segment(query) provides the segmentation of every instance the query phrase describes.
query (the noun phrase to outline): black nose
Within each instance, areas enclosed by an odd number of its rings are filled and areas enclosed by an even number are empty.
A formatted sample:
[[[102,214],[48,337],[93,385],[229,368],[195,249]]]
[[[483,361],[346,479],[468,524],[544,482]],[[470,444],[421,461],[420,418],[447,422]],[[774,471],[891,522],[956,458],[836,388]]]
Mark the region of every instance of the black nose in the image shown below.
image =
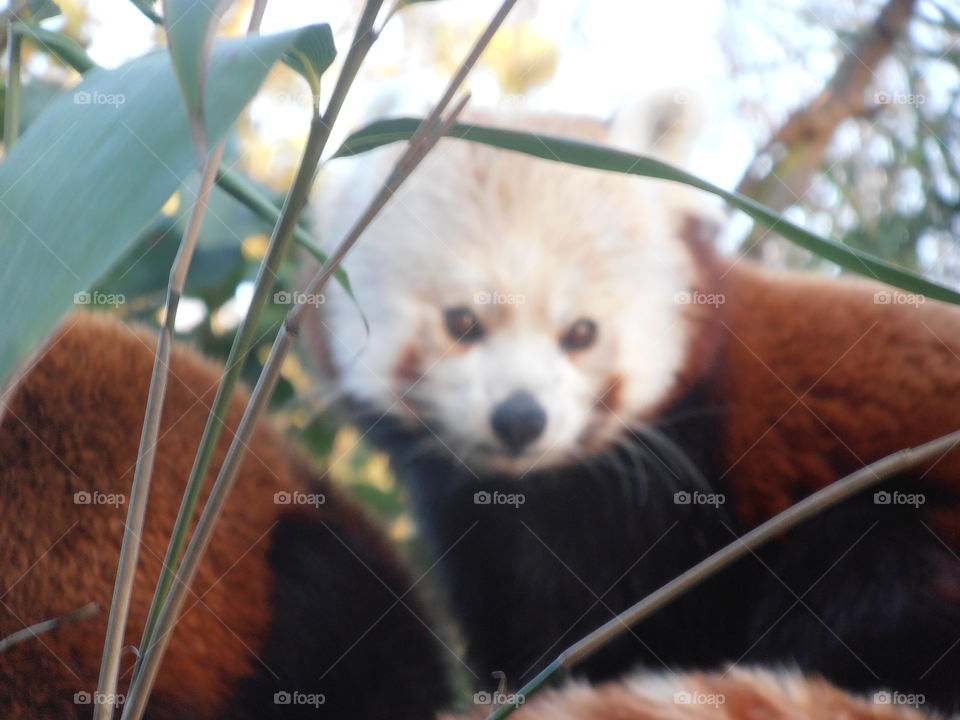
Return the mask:
[[[546,412],[529,392],[517,391],[496,406],[491,417],[491,425],[498,438],[513,452],[518,452],[531,443],[540,436],[546,424]]]

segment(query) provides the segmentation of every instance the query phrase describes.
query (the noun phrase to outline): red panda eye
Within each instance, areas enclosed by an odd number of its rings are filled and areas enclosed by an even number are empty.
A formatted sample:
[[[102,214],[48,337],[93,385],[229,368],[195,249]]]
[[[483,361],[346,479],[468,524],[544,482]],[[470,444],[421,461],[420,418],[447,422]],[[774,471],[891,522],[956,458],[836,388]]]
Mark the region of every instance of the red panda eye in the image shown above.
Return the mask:
[[[444,315],[447,332],[457,341],[475,342],[483,337],[484,331],[479,319],[475,313],[467,308],[460,307],[446,310]]]
[[[595,322],[589,319],[583,318],[573,323],[562,337],[560,342],[562,347],[567,350],[582,350],[592,345],[595,340],[597,332],[597,327]]]

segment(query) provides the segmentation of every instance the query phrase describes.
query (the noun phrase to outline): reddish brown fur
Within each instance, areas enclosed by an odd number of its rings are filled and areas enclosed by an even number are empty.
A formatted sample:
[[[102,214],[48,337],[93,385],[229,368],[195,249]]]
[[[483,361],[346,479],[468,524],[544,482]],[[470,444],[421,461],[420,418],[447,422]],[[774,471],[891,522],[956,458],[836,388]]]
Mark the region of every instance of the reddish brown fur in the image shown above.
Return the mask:
[[[889,287],[859,279],[832,280],[810,274],[773,275],[743,261],[729,263],[723,273],[725,300],[719,311],[722,346],[714,388],[724,417],[723,463],[736,490],[741,514],[750,522],[759,522],[815,490],[883,456],[960,429],[960,309],[928,300],[919,305],[877,304],[874,293],[893,292]],[[960,453],[954,453],[928,467],[925,482],[954,498],[960,482]],[[954,500],[929,516],[952,541],[959,540]]]
[[[623,379],[620,375],[615,375],[610,378],[596,403],[596,409],[603,414],[616,415],[622,410]]]
[[[609,683],[593,688],[580,684],[571,684],[561,689],[548,691],[532,700],[513,715],[516,720],[822,720],[833,719],[854,720],[921,720],[932,718],[908,705],[876,704],[844,693],[820,679],[804,679],[800,676],[734,669],[724,674],[704,674],[666,675],[661,678],[640,675],[622,682]],[[682,703],[681,699],[698,698],[700,702]],[[483,717],[483,710],[475,716]],[[711,704],[711,699],[722,700]]]
[[[80,314],[70,317],[37,360],[12,397],[0,431],[0,503],[6,518],[0,527],[0,637],[40,621],[64,615],[93,600],[109,609],[126,507],[74,504],[74,492],[129,493],[155,347],[153,333],[129,328],[105,316]],[[316,481],[316,474],[268,427],[262,424],[254,433],[236,485],[172,640],[153,695],[156,702],[191,709],[191,717],[209,718],[221,711],[238,678],[249,675],[267,632],[272,581],[267,563],[268,535],[278,515],[273,493],[303,487],[299,482]],[[147,516],[125,644],[138,646],[152,588],[159,574],[167,539],[222,370],[184,347],[174,347]],[[75,716],[74,692],[95,690],[107,616],[105,609],[92,619],[55,630],[0,654],[0,706],[4,719]],[[361,515],[339,503],[332,488],[324,487],[331,521],[388,554]],[[239,389],[230,407],[223,436],[213,459],[207,487],[221,466],[232,431],[237,426],[248,395]],[[129,678],[124,672],[121,693]]]
[[[423,370],[423,360],[422,353],[418,345],[414,342],[410,342],[401,354],[400,358],[396,364],[393,373],[396,379],[405,384],[412,385],[416,383],[421,379]]]

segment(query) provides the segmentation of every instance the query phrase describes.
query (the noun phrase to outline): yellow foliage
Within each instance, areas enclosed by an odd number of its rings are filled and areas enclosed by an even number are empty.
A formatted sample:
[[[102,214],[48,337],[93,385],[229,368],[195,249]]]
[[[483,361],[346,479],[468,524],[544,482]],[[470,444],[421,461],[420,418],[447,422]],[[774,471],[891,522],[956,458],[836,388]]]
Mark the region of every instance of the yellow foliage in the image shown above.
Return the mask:
[[[241,248],[242,253],[245,259],[252,261],[259,261],[264,258],[269,242],[268,236],[264,234],[249,235],[242,241]]]
[[[169,216],[174,216],[180,208],[181,202],[180,192],[176,191],[170,196],[161,209],[162,214]]]
[[[505,94],[522,94],[533,88],[546,82],[552,78],[558,65],[559,51],[555,44],[537,33],[528,22],[523,24],[503,27],[493,38],[484,56],[482,62],[496,73]]]
[[[559,59],[559,51],[556,45],[535,31],[529,22],[515,25],[506,25],[495,35],[479,63],[495,73],[505,94],[523,94],[533,88],[550,80],[556,72]],[[454,71],[472,43],[472,38],[483,29],[480,23],[467,32],[461,27],[437,21],[430,29],[430,36],[433,42],[433,60],[439,70],[448,73]]]

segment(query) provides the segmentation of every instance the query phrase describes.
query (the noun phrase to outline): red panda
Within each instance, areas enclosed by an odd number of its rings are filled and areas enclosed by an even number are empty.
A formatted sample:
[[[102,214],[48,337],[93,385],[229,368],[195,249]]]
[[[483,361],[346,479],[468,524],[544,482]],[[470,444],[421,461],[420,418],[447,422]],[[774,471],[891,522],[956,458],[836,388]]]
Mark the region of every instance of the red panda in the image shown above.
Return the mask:
[[[339,718],[428,717],[447,701],[444,666],[407,572],[373,524],[264,421],[252,438],[235,487],[177,625],[146,714],[152,720],[179,719],[324,717]],[[27,639],[0,652],[0,718],[91,718],[106,624],[156,342],[153,332],[125,325],[106,315],[71,314],[6,399],[0,436],[0,638],[39,622],[64,616],[93,601],[104,609],[93,617]],[[140,557],[125,643],[137,646],[172,524],[222,369],[185,346],[174,347]],[[244,391],[236,392],[210,474],[216,475],[248,398]],[[120,686],[121,696],[128,682],[134,654],[126,654]]]
[[[567,646],[752,527],[805,496],[880,457],[960,428],[960,310],[866,280],[801,273],[774,274],[747,260],[721,257],[690,196],[664,182],[574,168],[457,140],[445,140],[400,190],[345,263],[370,335],[352,299],[333,287],[313,328],[309,353],[318,358],[325,385],[373,443],[388,451],[436,555],[453,611],[466,637],[466,661],[481,683],[498,670],[517,688]],[[789,663],[856,691],[886,685],[901,692],[922,693],[938,708],[960,705],[960,514],[960,453],[952,453],[847,502],[740,562],[630,631],[579,668],[591,681],[614,677],[634,666],[711,669],[729,663]],[[383,175],[390,150],[330,170],[319,208],[325,237],[339,238],[363,189]],[[506,118],[510,127],[623,145],[622,125],[579,118],[529,115]]]
[[[921,698],[884,691],[876,692],[871,699],[848,695],[818,678],[806,678],[796,672],[772,672],[763,670],[732,668],[723,673],[705,674],[636,673],[619,682],[608,682],[595,687],[580,683],[570,683],[556,690],[549,690],[523,704],[511,717],[517,720],[757,720],[822,720],[826,718],[843,718],[847,720],[922,720],[935,717],[920,711]],[[485,700],[483,694],[478,693],[478,699]],[[512,700],[506,693],[503,701]]]

